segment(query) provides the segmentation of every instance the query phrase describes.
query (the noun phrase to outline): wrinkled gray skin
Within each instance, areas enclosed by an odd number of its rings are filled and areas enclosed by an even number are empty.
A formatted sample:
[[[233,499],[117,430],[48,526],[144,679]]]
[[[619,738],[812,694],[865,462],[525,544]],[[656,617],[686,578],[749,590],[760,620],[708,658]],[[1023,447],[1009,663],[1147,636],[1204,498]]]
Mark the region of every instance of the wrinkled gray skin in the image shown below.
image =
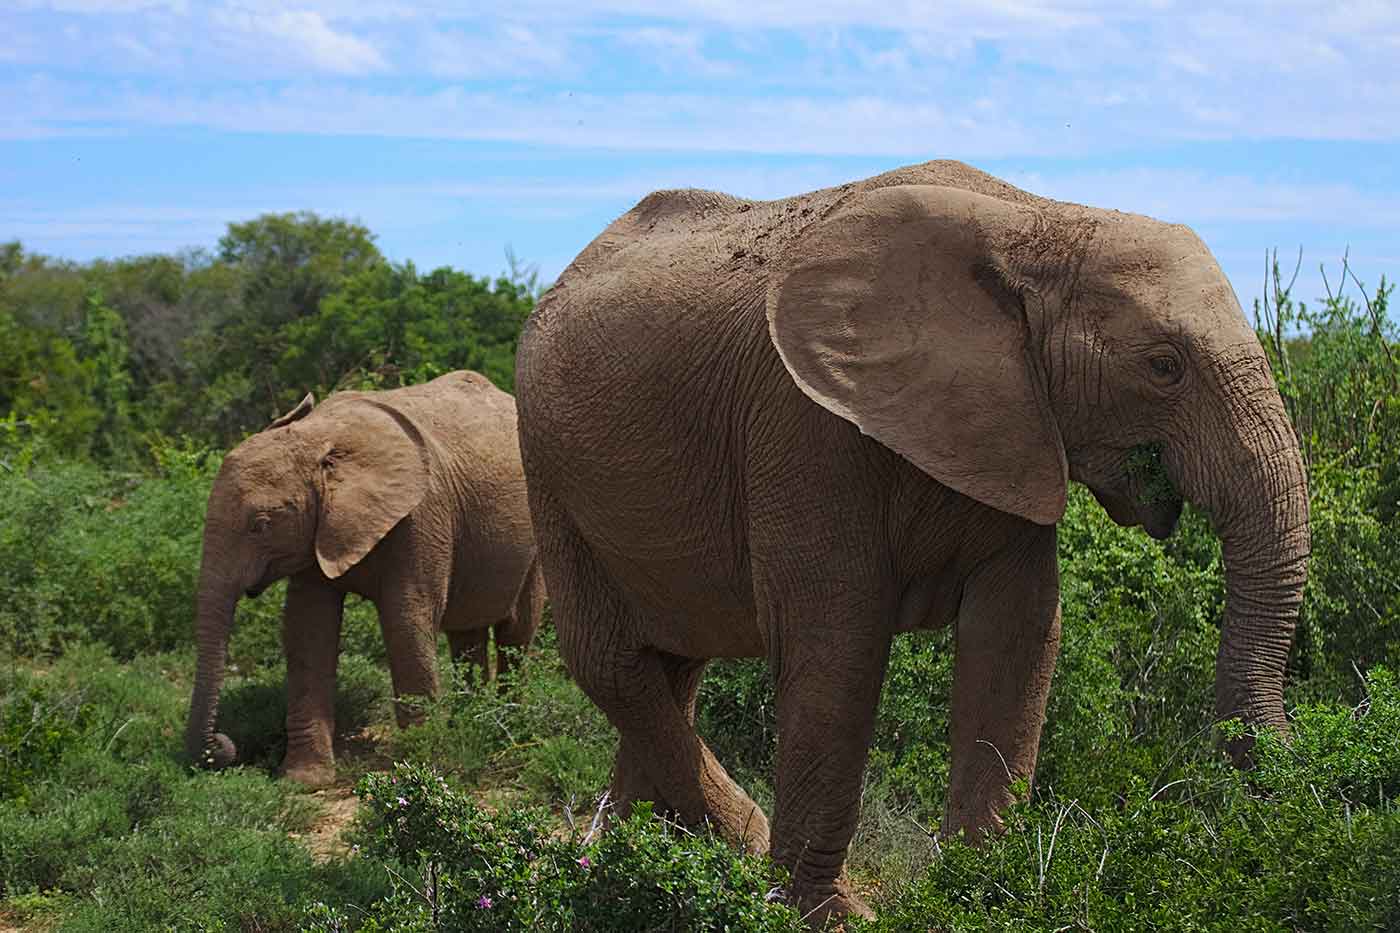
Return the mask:
[[[534,523],[568,668],[622,734],[612,789],[621,806],[647,798],[689,821],[708,820],[793,870],[791,896],[814,920],[868,910],[849,889],[843,871],[891,638],[898,631],[956,625],[947,832],[995,830],[1015,779],[1031,777],[1060,633],[1055,537],[1070,478],[1088,485],[1115,521],[1167,537],[1182,505],[1172,493],[1146,502],[1147,482],[1128,465],[1134,445],[1158,444],[1173,488],[1211,515],[1223,542],[1228,596],[1216,677],[1217,713],[1284,730],[1283,676],[1309,556],[1307,493],[1299,451],[1260,347],[1215,259],[1187,227],[1035,197],[958,162],[933,162],[785,200],[758,203],[698,190],[656,192],[616,221],[579,255],[531,316],[520,344],[517,375],[520,433]],[[731,780],[693,730],[695,695],[707,658],[766,656],[776,682],[779,739],[773,824]]]
[[[517,438],[514,400],[476,372],[459,371],[423,384],[389,391],[335,393],[317,407],[312,397],[228,454],[209,493],[197,605],[198,666],[186,736],[186,751],[193,759],[222,768],[237,755],[228,736],[213,732],[234,610],[241,595],[257,595],[279,579],[289,578],[282,634],[287,658],[287,750],[282,771],[291,779],[316,787],[334,780],[333,707],[343,603],[348,592],[375,602],[386,643],[395,695],[432,695],[437,691],[436,642],[440,629],[448,634],[453,656],[486,667],[488,631],[495,627],[498,671],[507,664],[500,647],[528,645],[540,621],[545,591],[530,526]],[[415,718],[412,709],[396,704],[400,726]]]

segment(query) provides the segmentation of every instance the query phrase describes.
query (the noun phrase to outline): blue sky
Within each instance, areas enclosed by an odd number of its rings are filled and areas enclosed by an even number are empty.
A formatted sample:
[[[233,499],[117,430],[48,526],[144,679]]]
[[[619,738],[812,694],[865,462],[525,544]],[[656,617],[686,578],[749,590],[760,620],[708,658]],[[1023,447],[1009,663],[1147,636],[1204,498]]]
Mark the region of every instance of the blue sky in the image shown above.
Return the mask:
[[[1311,300],[1324,292],[1317,265],[1326,262],[1335,288],[1342,250],[1370,291],[1381,274],[1400,275],[1400,2],[1126,3],[1116,0],[838,3],[833,0],[516,0],[508,3],[387,0],[2,0],[0,24],[0,240],[19,238],[32,250],[81,259],[213,245],[226,224],[264,211],[305,209],[363,220],[390,257],[496,275],[508,245],[550,279],[605,225],[651,189],[696,185],[752,197],[780,197],[932,158],[959,158],[1037,193],[1191,224],[1216,253],[1247,309],[1260,290],[1266,247],[1289,257],[1305,249],[1297,296]]]

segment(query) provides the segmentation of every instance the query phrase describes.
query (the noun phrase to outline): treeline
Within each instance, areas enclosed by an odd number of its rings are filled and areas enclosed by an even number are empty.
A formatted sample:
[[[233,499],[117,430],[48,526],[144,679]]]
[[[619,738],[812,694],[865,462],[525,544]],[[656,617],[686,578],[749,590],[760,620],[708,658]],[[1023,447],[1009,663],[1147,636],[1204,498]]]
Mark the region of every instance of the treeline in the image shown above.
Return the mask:
[[[310,390],[319,396],[338,388],[392,388],[460,368],[476,369],[511,391],[516,338],[538,290],[534,274],[520,269],[509,254],[510,272],[491,281],[445,266],[424,274],[410,262],[390,263],[378,249],[373,233],[358,223],[306,213],[268,214],[230,226],[215,248],[78,263],[26,252],[21,242],[0,243],[0,419],[0,452],[19,448],[122,467],[141,465],[152,448],[185,437],[202,446],[223,448],[265,425]]]

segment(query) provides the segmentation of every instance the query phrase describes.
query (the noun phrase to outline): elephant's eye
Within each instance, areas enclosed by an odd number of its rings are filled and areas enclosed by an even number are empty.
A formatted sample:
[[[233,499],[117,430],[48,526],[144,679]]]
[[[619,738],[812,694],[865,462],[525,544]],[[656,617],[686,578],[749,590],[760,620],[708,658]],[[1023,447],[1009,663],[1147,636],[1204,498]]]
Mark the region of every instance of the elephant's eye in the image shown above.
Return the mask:
[[[1153,357],[1150,361],[1150,365],[1155,376],[1166,381],[1175,381],[1181,374],[1182,369],[1180,361],[1176,356],[1163,354]]]

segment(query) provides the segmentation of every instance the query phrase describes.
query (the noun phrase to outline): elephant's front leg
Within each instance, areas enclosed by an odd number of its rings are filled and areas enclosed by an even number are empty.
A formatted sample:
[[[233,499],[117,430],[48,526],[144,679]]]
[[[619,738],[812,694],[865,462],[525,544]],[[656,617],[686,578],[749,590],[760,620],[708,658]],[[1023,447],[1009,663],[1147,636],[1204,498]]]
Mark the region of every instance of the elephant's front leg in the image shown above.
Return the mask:
[[[431,589],[409,584],[385,586],[387,592],[378,600],[379,620],[386,645],[395,700],[396,719],[400,729],[422,721],[424,714],[421,703],[413,698],[431,698],[438,693],[437,635],[447,598]]]
[[[854,594],[833,595],[809,606],[803,617],[784,620],[779,629],[781,642],[775,658],[779,738],[776,771],[776,803],[772,833],[772,856],[792,872],[789,897],[817,928],[828,918],[855,914],[868,917],[871,911],[849,887],[844,868],[848,848],[856,827],[863,776],[891,640],[889,620],[895,606]]]
[[[1060,636],[1059,590],[1054,527],[1038,527],[1033,535],[978,572],[966,584],[955,630],[955,664],[951,711],[951,763],[943,832],[952,834],[965,829],[972,837],[1001,828],[999,812],[1013,800],[1012,784],[1032,778]]]
[[[335,686],[344,595],[321,582],[303,577],[295,577],[288,586],[283,621],[283,639],[287,665],[287,749],[282,768],[286,777],[310,786],[324,786],[334,782],[335,770],[333,747]]]

